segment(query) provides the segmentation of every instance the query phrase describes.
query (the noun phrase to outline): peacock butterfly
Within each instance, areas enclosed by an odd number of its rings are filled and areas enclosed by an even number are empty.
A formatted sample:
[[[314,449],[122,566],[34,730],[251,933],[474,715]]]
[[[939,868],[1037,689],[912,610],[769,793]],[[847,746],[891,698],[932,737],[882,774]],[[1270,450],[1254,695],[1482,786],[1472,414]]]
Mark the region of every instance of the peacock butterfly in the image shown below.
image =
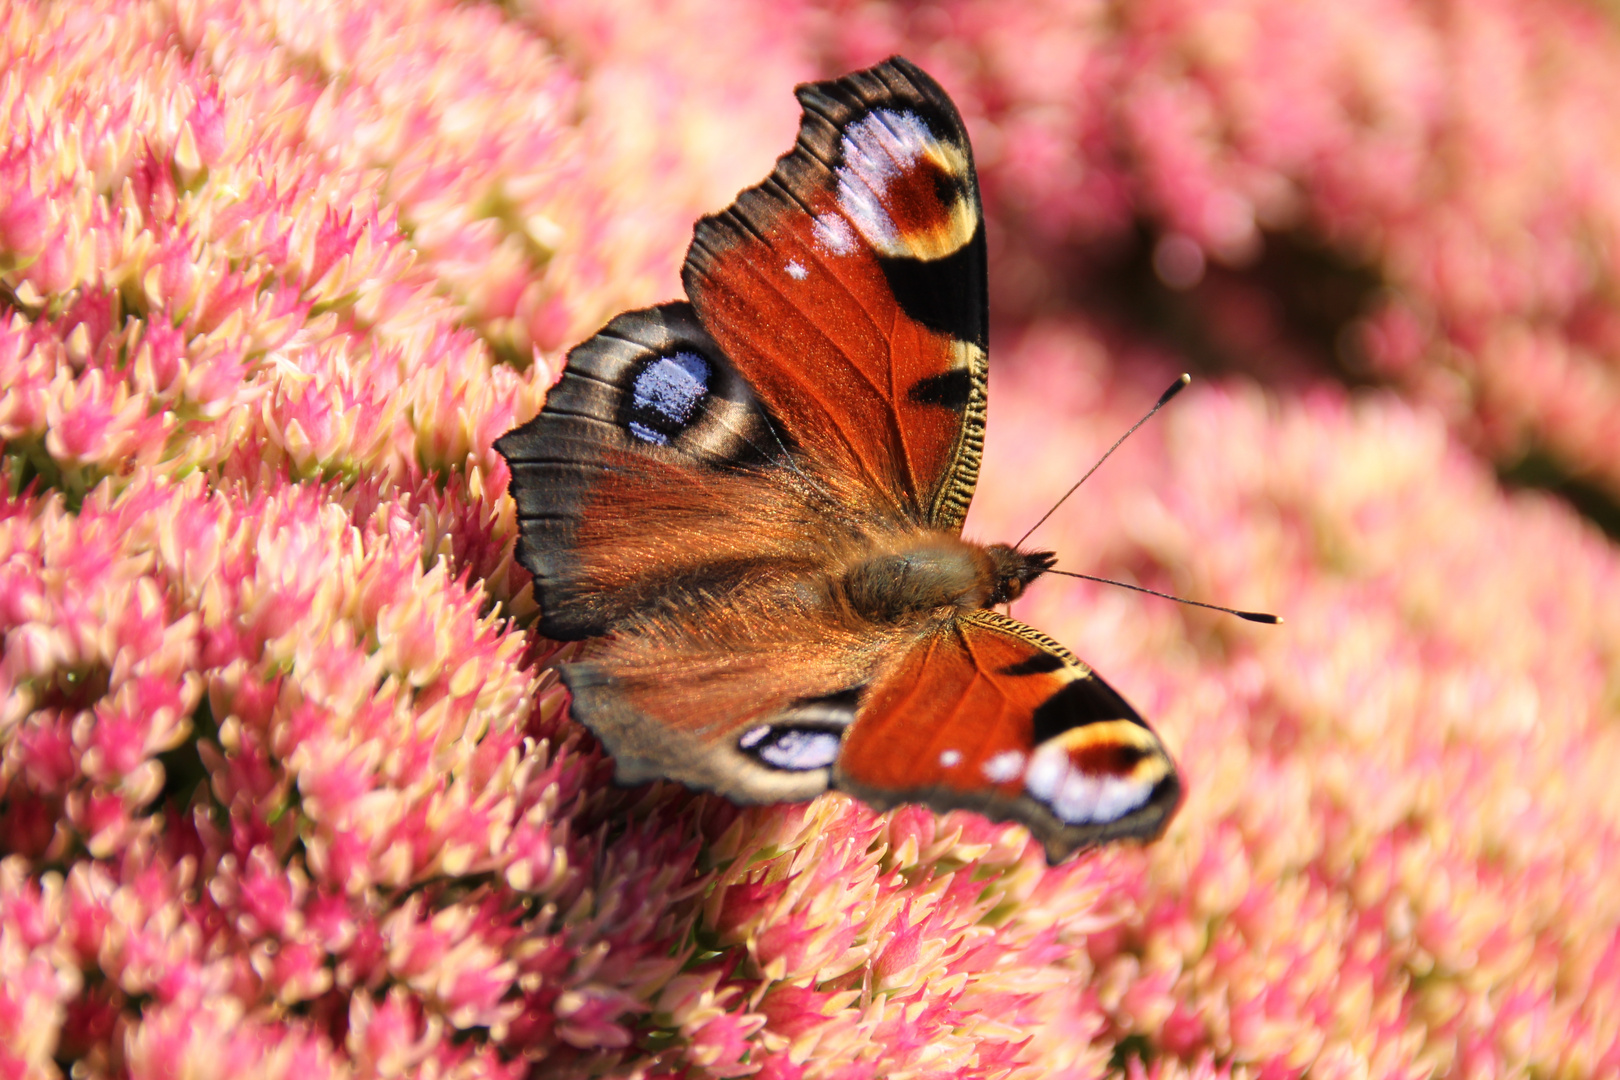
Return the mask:
[[[501,437],[520,527],[516,558],[533,573],[541,633],[558,640],[601,639],[586,660],[559,665],[577,717],[602,739],[624,784],[666,777],[746,803],[804,800],[835,787],[882,809],[908,801],[1026,824],[1054,862],[1102,841],[1159,836],[1181,800],[1177,772],[1161,741],[1119,694],[1055,640],[996,611],[1054,565],[1053,553],[967,540],[959,534],[980,466],[986,410],[987,291],[984,225],[969,139],[952,101],[928,75],[898,56],[867,70],[797,89],[803,112],[797,143],[764,181],[698,224],[682,270],[688,300],[621,314],[572,352],[539,417]]]

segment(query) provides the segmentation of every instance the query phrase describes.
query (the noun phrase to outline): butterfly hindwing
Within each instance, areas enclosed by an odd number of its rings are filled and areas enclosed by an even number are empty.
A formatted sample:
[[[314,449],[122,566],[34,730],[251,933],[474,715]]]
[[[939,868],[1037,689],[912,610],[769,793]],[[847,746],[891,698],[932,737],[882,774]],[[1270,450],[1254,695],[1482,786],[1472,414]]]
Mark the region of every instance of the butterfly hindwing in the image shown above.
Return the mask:
[[[867,689],[860,712],[845,735],[833,783],[878,807],[918,801],[941,811],[960,807],[1025,824],[1044,844],[1053,863],[1073,851],[1115,839],[1157,837],[1180,801],[1180,787],[1175,768],[1157,737],[1124,699],[1060,645],[1029,627],[985,609],[948,622],[914,648]]]
[[[704,485],[743,486],[789,452],[748,385],[701,326],[689,304],[677,303],[619,315],[596,335],[573,350],[539,417],[497,439],[496,448],[507,459],[519,525],[517,559],[533,573],[542,634],[567,641],[605,633],[636,611],[649,592],[648,577],[666,579],[671,568],[667,554],[634,540],[725,515],[723,505],[695,497],[676,507],[666,499],[646,504],[661,488],[700,492]],[[610,573],[596,572],[600,562],[611,563]]]
[[[858,479],[910,520],[936,528],[958,530],[974,488],[982,450],[986,380],[987,304],[985,239],[978,190],[967,133],[951,101],[930,77],[897,57],[869,70],[797,90],[804,111],[797,143],[762,184],[741,194],[727,211],[699,221],[683,272],[686,289],[704,325],[788,431],[820,465]]]
[[[668,778],[748,804],[811,799],[829,788],[843,732],[854,719],[859,691],[836,691],[847,656],[823,655],[808,662],[796,660],[791,642],[779,642],[729,655],[722,665],[684,663],[679,670],[663,669],[649,680],[646,669],[612,654],[562,666],[561,673],[573,696],[575,714],[586,722],[615,760],[615,780],[625,785]],[[766,693],[716,694],[713,680],[729,677],[741,686],[767,687]],[[688,662],[705,651],[700,647],[682,656]]]

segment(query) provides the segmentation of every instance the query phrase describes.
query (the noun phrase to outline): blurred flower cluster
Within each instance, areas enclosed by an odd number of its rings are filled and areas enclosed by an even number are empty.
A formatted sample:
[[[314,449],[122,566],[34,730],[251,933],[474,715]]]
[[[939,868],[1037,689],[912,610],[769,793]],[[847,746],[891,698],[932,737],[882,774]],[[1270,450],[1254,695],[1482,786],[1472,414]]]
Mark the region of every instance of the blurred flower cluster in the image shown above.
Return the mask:
[[[1557,499],[1501,490],[1493,470],[1530,446],[1620,492],[1616,368],[1620,35],[1598,7],[1549,2],[861,4],[720,2],[13,0],[0,19],[0,1076],[27,1077],[1092,1077],[1594,1076],[1620,1071],[1620,552]],[[1017,613],[1074,647],[1155,722],[1186,773],[1190,797],[1163,840],[1048,866],[1021,828],[906,807],[881,816],[845,798],[745,810],[665,784],[622,790],[547,667],[557,647],[537,637],[495,437],[539,410],[566,348],[619,309],[673,296],[691,222],[761,176],[793,138],[792,82],[877,60],[903,50],[942,80],[968,114],[991,213],[996,323],[989,452],[968,531],[990,540],[1019,535],[1179,370],[1236,349],[1260,359],[1183,394],[1037,536],[1071,567],[1287,616],[1285,628],[1259,628],[1090,584],[1041,581]],[[1284,279],[1307,263],[1313,288],[1355,287],[1327,338],[1294,332],[1324,309]]]

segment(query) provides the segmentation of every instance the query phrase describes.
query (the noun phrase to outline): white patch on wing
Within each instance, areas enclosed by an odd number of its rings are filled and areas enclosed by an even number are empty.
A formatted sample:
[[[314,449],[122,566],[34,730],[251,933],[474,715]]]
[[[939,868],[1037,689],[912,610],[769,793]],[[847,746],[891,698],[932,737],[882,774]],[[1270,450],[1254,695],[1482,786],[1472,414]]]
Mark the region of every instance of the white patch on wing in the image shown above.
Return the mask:
[[[1118,820],[1146,803],[1151,795],[1153,786],[1137,781],[1111,777],[1104,781],[1094,811],[1094,820],[1105,822]]]
[[[941,207],[947,217],[938,235],[903,235],[888,209],[891,186],[926,158],[947,175],[961,177],[970,170],[963,150],[936,138],[922,119],[910,111],[877,110],[850,126],[841,138],[842,162],[837,170],[839,208],[870,245],[885,256],[933,259],[949,255],[969,241],[977,225],[977,216],[968,200],[958,196],[949,207]]]
[[[853,231],[843,217],[829,212],[817,216],[812,231],[817,241],[833,255],[850,255],[857,250],[857,241]]]
[[[1025,755],[1018,750],[1006,750],[991,757],[982,764],[981,770],[987,779],[995,783],[1007,782],[1018,778],[1024,769]]]
[[[899,247],[899,231],[883,203],[890,184],[905,169],[913,166],[933,139],[927,129],[915,115],[884,110],[871,114],[850,127],[842,138],[843,163],[838,172],[839,205],[872,247],[887,253]]]
[[[939,760],[940,765],[947,768],[956,766],[962,761],[962,755],[960,751],[953,749],[944,750],[940,755]]]
[[[1075,767],[1068,747],[1059,739],[1052,739],[1037,749],[1025,774],[1025,789],[1034,797],[1048,806],[1061,821],[1071,825],[1108,823],[1118,819],[1146,804],[1152,795],[1153,783],[1147,778],[1129,778],[1113,775],[1091,775]]]
[[[808,275],[808,270],[796,260],[791,260],[785,265],[785,270],[788,275],[795,280],[803,281]]]
[[[1036,750],[1024,774],[1025,789],[1039,801],[1050,803],[1056,795],[1070,767],[1068,751],[1060,745],[1049,742]]]

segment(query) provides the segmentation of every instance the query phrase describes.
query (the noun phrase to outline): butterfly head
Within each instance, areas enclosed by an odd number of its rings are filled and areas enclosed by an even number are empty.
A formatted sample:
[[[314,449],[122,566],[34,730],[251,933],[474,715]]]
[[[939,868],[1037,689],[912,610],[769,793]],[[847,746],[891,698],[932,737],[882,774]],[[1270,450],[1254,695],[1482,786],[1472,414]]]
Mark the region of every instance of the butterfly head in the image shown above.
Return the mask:
[[[1025,552],[1007,544],[993,544],[984,549],[994,565],[995,583],[986,606],[995,606],[1008,603],[1020,597],[1028,584],[1052,568],[1056,561],[1055,553],[1048,551]]]

